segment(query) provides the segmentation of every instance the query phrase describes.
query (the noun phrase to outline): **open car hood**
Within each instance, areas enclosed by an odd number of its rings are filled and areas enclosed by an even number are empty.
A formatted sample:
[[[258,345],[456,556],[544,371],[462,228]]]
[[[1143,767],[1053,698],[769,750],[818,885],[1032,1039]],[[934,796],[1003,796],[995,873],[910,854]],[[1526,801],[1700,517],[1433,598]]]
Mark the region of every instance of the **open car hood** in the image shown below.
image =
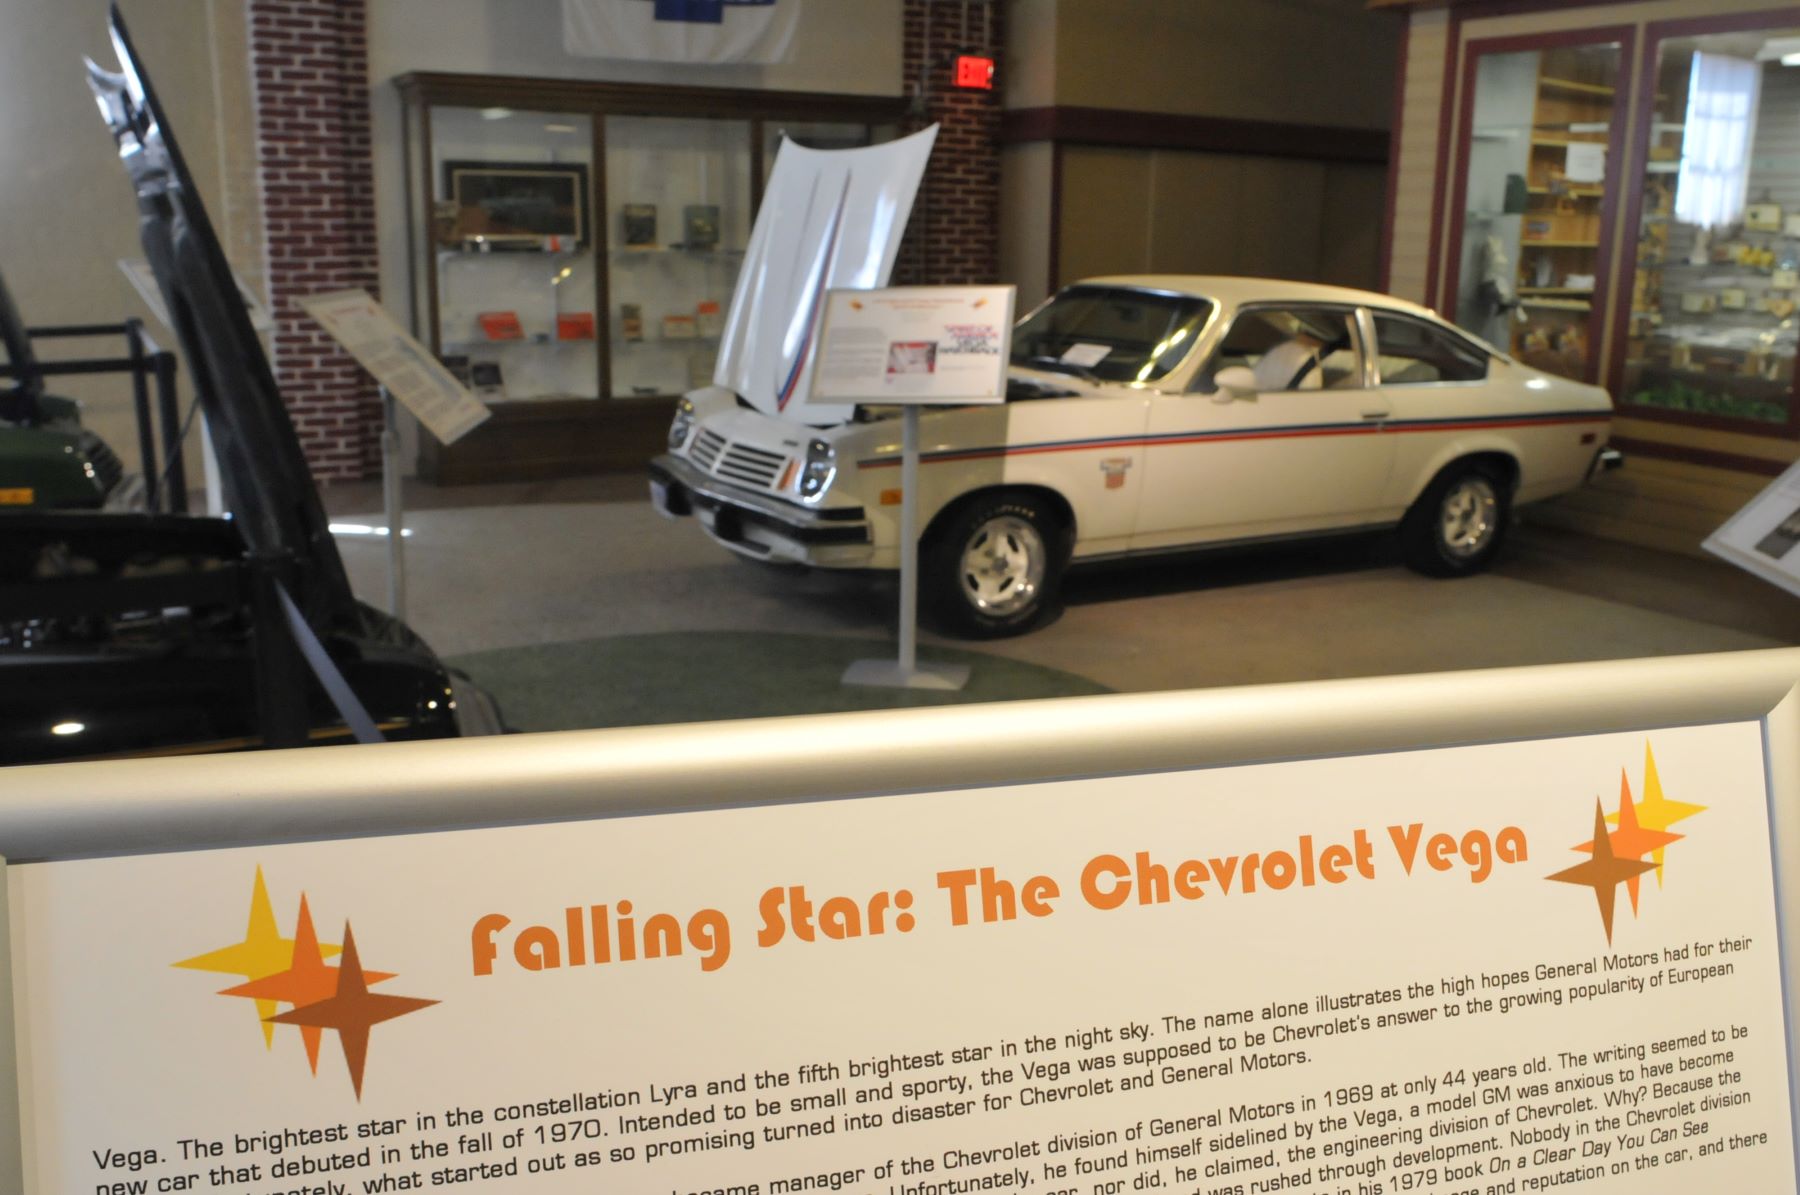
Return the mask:
[[[88,61],[88,79],[138,198],[142,244],[169,313],[188,373],[208,421],[229,512],[252,555],[291,562],[288,588],[310,624],[320,631],[355,620],[352,592],[296,434],[221,247],[153,89],[115,5],[110,16],[111,37],[122,69],[116,75]]]
[[[849,150],[813,150],[785,140],[778,151],[733,295],[713,379],[765,413],[820,424],[848,421],[855,411],[852,405],[807,405],[826,291],[835,288],[871,289],[886,286],[937,131],[936,125],[897,141]]]

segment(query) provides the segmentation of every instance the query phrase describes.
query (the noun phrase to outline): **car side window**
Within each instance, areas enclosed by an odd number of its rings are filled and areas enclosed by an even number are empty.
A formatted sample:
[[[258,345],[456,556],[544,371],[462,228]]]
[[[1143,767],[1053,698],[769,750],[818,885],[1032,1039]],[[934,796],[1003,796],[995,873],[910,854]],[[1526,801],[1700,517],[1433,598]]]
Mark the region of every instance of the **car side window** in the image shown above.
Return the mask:
[[[1375,312],[1373,318],[1380,383],[1384,386],[1478,381],[1487,378],[1488,355],[1462,339],[1420,320]]]
[[[1353,314],[1343,309],[1297,307],[1260,307],[1241,310],[1196,382],[1196,389],[1212,392],[1217,374],[1230,367],[1248,368],[1254,376],[1258,393],[1356,388],[1364,383]]]

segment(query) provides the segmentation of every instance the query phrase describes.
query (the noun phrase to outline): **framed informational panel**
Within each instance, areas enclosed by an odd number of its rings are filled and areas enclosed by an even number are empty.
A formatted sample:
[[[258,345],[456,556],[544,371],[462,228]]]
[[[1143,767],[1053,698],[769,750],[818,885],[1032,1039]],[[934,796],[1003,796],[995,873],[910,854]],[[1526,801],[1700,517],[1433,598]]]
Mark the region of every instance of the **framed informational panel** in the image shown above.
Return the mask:
[[[1449,675],[248,756],[12,770],[1,808],[16,1037],[23,1190],[759,1191],[1492,1190],[1796,1190],[1784,944],[1800,782],[1800,650]]]

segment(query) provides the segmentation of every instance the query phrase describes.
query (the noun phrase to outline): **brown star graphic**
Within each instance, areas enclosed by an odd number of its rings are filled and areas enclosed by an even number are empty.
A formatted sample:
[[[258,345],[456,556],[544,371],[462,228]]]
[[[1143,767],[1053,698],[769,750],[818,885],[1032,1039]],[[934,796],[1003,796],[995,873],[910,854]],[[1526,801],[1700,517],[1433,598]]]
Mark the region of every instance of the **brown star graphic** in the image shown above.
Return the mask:
[[[311,917],[306,896],[302,893],[290,969],[224,990],[221,994],[290,1004],[296,1008],[305,1007],[327,999],[338,990],[339,968],[326,965]],[[323,1031],[320,1026],[304,1024],[299,1026],[311,1070],[316,1075],[319,1047]],[[371,984],[393,977],[391,973],[364,971],[364,981]]]
[[[1603,806],[1597,798],[1595,828],[1591,844],[1593,857],[1588,861],[1545,877],[1549,880],[1588,886],[1594,889],[1609,947],[1611,943],[1617,885],[1655,868],[1655,863],[1636,859],[1619,858],[1614,853],[1607,831]],[[345,947],[346,957],[350,956],[350,946],[347,938]]]
[[[330,997],[270,1018],[272,1022],[337,1030],[358,1101],[361,1092],[370,1028],[374,1025],[424,1008],[439,1002],[435,1000],[371,993],[347,921],[335,993]]]
[[[1682,839],[1683,835],[1640,826],[1628,779],[1622,768],[1621,781],[1620,809],[1617,816],[1618,828],[1608,835],[1611,848],[1615,856],[1627,859],[1641,859],[1654,850],[1659,858],[1662,848]],[[1638,913],[1641,876],[1633,875],[1625,880],[1633,914]],[[1575,849],[1591,852],[1593,843],[1583,844]]]

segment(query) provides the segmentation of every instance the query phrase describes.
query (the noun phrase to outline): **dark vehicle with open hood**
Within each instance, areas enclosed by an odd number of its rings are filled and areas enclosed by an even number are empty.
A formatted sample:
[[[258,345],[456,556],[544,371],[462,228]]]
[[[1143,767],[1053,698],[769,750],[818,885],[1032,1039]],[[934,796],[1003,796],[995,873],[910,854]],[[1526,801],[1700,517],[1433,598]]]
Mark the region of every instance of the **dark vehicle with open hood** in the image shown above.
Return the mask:
[[[116,8],[110,26],[121,72],[88,65],[89,80],[138,200],[141,237],[213,442],[228,515],[221,518],[155,513],[0,510],[0,763],[188,753],[385,739],[433,738],[498,731],[497,715],[484,693],[448,670],[409,627],[355,599],[291,421],[200,197]]]

